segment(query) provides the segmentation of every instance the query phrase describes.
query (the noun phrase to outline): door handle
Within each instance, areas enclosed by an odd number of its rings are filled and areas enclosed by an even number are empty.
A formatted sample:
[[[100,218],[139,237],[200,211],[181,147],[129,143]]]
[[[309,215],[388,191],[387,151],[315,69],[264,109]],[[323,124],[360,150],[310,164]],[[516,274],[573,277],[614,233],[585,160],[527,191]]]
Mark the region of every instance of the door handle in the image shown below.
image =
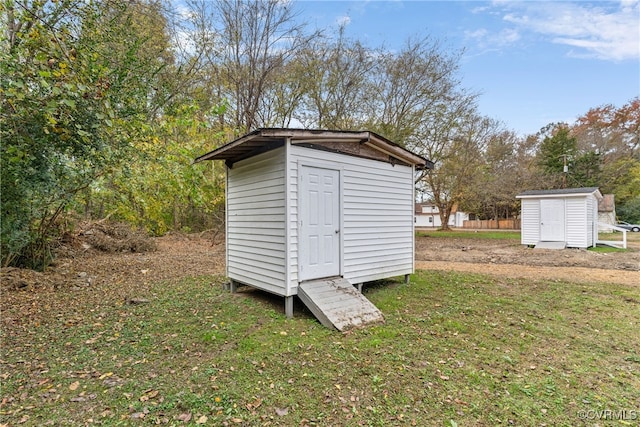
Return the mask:
[[[337,234],[339,234],[340,230],[338,229],[336,229],[335,232]]]

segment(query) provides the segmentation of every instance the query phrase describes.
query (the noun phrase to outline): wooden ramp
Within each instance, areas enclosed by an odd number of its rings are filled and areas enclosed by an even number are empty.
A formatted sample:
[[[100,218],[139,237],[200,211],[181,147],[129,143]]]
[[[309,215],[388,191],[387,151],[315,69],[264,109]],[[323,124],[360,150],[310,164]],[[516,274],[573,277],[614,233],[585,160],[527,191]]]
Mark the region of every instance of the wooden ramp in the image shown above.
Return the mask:
[[[298,290],[298,296],[324,326],[342,331],[372,323],[383,322],[384,318],[381,312],[361,293],[350,284],[345,278],[329,278],[300,283]]]

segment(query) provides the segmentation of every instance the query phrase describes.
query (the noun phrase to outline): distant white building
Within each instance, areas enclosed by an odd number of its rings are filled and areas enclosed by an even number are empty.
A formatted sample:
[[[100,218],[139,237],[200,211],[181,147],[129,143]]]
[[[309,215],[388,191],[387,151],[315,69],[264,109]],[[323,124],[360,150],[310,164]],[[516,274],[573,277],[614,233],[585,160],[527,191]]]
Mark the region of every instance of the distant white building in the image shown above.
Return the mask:
[[[440,217],[440,212],[438,207],[433,203],[415,203],[415,227],[436,228],[442,228],[442,223]],[[457,210],[457,205],[455,205],[450,215],[448,223],[449,227],[463,227],[464,221],[469,219],[469,214]]]

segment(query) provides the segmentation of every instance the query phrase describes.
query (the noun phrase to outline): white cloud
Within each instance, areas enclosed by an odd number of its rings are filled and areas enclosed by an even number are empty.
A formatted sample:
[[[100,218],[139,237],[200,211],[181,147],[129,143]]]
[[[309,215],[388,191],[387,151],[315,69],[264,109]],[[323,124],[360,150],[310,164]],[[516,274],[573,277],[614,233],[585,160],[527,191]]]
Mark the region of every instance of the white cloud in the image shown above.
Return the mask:
[[[465,31],[464,33],[466,38],[481,40],[488,36],[486,35],[489,33],[487,29],[483,28],[472,31]]]
[[[351,23],[351,19],[349,16],[345,15],[341,16],[338,16],[336,19],[336,23],[341,27],[349,25]]]
[[[573,56],[588,57],[615,61],[640,59],[640,0],[626,0],[619,2],[583,3],[569,2],[528,2],[500,3],[499,6],[505,9],[503,20],[522,30],[528,30],[548,38],[550,42],[567,45],[574,48],[568,53]]]
[[[496,33],[483,28],[472,31],[464,31],[465,38],[475,40],[480,48],[486,50],[492,50],[506,46],[511,45],[520,39],[520,35],[518,30],[510,28],[503,29]]]
[[[193,54],[196,50],[196,45],[193,39],[193,32],[186,30],[178,30],[173,32],[173,49],[176,54],[184,53]]]
[[[515,42],[519,40],[520,38],[520,34],[517,30],[513,29],[505,29],[500,32],[499,36],[499,40],[506,44],[510,44]]]
[[[173,5],[173,12],[177,14],[181,19],[185,20],[189,20],[193,17],[193,13],[192,10],[187,7],[183,4],[177,4]]]

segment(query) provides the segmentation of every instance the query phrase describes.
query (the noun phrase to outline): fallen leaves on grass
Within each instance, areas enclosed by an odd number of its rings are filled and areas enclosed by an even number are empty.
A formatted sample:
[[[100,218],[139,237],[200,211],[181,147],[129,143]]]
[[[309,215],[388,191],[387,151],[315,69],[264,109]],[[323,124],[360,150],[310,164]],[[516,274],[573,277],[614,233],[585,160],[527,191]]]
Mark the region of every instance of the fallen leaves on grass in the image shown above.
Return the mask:
[[[627,387],[637,381],[636,368],[640,360],[627,341],[638,333],[627,324],[634,312],[619,310],[621,294],[636,298],[635,289],[614,288],[611,295],[598,287],[546,287],[538,282],[495,282],[475,277],[426,273],[410,287],[380,288],[371,296],[389,311],[389,326],[365,330],[338,337],[320,326],[311,316],[285,322],[278,299],[274,302],[254,291],[230,297],[207,279],[159,282],[175,274],[207,265],[202,259],[171,254],[161,265],[154,254],[119,254],[123,265],[116,267],[110,254],[85,260],[82,270],[100,277],[95,286],[78,291],[11,292],[3,296],[1,322],[9,344],[0,350],[0,381],[10,384],[6,396],[0,398],[0,417],[9,416],[11,425],[34,423],[46,416],[55,422],[88,423],[86,414],[107,419],[104,424],[245,425],[289,424],[300,418],[299,425],[389,424],[398,423],[424,425],[436,417],[445,421],[454,416],[461,425],[483,416],[506,420],[517,408],[528,414],[522,424],[563,423],[565,401],[594,402],[563,384],[574,381],[591,391],[597,384],[625,405],[633,398]],[[570,360],[591,363],[592,347],[603,356],[582,382],[571,370]],[[589,339],[596,329],[608,334],[618,350]],[[224,333],[213,346],[198,339],[204,329]],[[126,305],[128,296],[147,295],[152,304]],[[502,350],[517,337],[523,338],[506,359]],[[528,410],[538,408],[541,400],[550,407],[543,418]],[[541,312],[539,307],[550,305],[566,322]],[[384,300],[395,301],[401,293],[404,307],[398,312]],[[76,271],[61,264],[58,268],[68,270],[67,277],[75,281]],[[594,370],[616,373],[610,381]],[[424,302],[420,295],[435,294],[432,302]],[[555,348],[566,348],[567,355],[556,356]],[[564,338],[566,324],[571,339]],[[298,405],[292,395],[305,401]],[[484,403],[479,414],[477,402]]]
[[[286,408],[276,408],[275,411],[278,416],[285,416],[287,415],[289,410],[285,407]]]
[[[258,398],[252,402],[246,404],[247,409],[251,411],[256,409],[260,407],[262,404],[262,399]]]
[[[105,373],[99,376],[99,380],[103,380],[104,379],[112,376],[113,374],[113,372],[108,372],[106,373]]]
[[[147,390],[141,395],[139,399],[141,402],[145,402],[156,397],[159,393],[159,391],[157,390]]]
[[[186,423],[189,422],[192,418],[192,414],[190,413],[182,413],[175,418],[179,421],[181,421]]]

